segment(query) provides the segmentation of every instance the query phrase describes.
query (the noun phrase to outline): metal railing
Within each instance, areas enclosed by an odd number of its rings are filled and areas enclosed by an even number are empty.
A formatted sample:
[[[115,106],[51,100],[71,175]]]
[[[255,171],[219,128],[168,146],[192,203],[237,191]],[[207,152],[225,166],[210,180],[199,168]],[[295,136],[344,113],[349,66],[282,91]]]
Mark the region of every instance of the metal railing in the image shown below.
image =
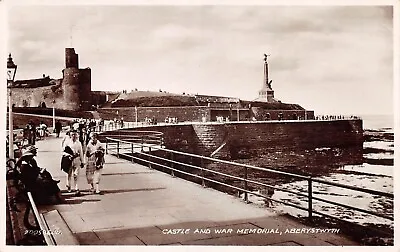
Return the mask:
[[[118,135],[112,134],[110,135],[104,134],[101,136],[106,138],[106,152],[108,155],[108,150],[111,148],[108,146],[114,142],[110,143],[109,139],[115,139],[112,137],[118,137],[119,141],[115,141],[115,147],[117,150],[117,157],[119,157],[119,152],[126,150],[130,150],[132,154],[135,152],[134,147],[137,149],[139,145],[140,151],[143,151],[145,146],[152,146],[157,147],[155,146],[162,147],[164,144],[163,132],[153,131],[149,131],[129,130],[125,130],[123,135]]]
[[[363,119],[359,116],[353,115],[315,115],[314,118],[314,120],[320,120],[324,121],[335,120],[361,120]]]
[[[120,123],[108,122],[103,124],[105,125],[97,125],[94,127],[94,131],[96,132],[100,132],[113,131],[123,129],[129,129],[139,127],[153,126],[157,124],[152,124],[148,122],[144,122],[140,121],[142,122],[126,122]]]
[[[394,195],[389,193],[337,183],[316,178],[276,170],[269,168],[265,168],[218,159],[166,149],[160,143],[140,140],[132,142],[128,138],[120,139],[113,137],[106,137],[107,141],[107,152],[113,154],[130,158],[132,160],[138,160],[147,163],[149,166],[154,165],[165,168],[170,170],[173,177],[175,172],[187,175],[201,179],[203,187],[206,181],[211,182],[244,192],[244,200],[248,203],[248,195],[251,194],[276,202],[309,212],[307,216],[312,217],[313,213],[338,219],[337,217],[318,211],[313,209],[313,202],[318,201],[372,215],[393,221],[393,216],[388,215],[333,201],[314,196],[313,193],[313,184],[318,183],[328,185],[334,187],[342,188],[388,198],[394,200]],[[280,188],[247,178],[250,170],[268,172],[307,181],[307,193]],[[252,184],[276,190],[290,193],[307,198],[308,206],[307,208],[288,202],[271,198],[263,194],[249,190],[249,184]],[[242,168],[244,176],[240,177],[205,168],[203,163],[206,161],[214,162]],[[205,177],[205,172],[222,176],[228,178],[235,179],[243,182],[243,188]],[[200,159],[200,166],[174,160],[174,155],[181,155],[192,159],[195,158]],[[176,165],[196,169],[201,172],[196,174],[181,170],[176,168]],[[168,153],[169,158],[158,156],[153,154],[155,150]],[[161,163],[166,161],[169,165]],[[153,161],[158,159],[158,162]],[[141,154],[135,156],[134,154]]]
[[[39,212],[33,199],[31,192],[27,192],[28,198],[32,209],[34,213],[35,219],[40,229],[38,234],[42,234],[46,244],[51,246],[56,244],[53,237],[52,238],[51,232],[42,216]]]
[[[56,245],[55,241],[51,233],[51,232],[43,218],[43,215],[39,213],[36,204],[30,191],[26,191],[26,195],[28,199],[26,203],[26,207],[24,217],[24,227],[28,228],[27,232],[35,235],[42,235],[47,246],[48,245]],[[15,159],[8,159],[6,163],[7,171],[7,180],[13,180],[13,185],[17,190],[21,190],[19,186],[18,177],[15,177],[16,173],[12,178],[8,178],[8,174],[13,171],[16,167],[16,163]],[[31,224],[29,220],[29,215],[31,209],[34,215],[34,219],[36,226]],[[10,193],[7,187],[7,194]],[[18,198],[18,194],[13,196]],[[7,195],[7,197],[12,197],[11,195]],[[17,239],[13,242],[19,242]],[[11,227],[14,228],[21,228],[19,227]],[[14,202],[15,204],[15,197]]]

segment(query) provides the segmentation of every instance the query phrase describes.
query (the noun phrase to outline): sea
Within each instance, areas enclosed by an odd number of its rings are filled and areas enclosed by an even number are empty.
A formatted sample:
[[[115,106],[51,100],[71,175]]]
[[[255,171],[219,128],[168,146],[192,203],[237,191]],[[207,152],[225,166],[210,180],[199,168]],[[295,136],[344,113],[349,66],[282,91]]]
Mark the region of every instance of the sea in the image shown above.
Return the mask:
[[[360,165],[344,165],[337,170],[319,178],[325,180],[338,183],[390,193],[394,192],[393,185],[394,165],[379,164],[378,160],[385,159],[394,159],[394,140],[380,139],[379,140],[370,142],[364,142],[364,150],[367,148],[379,149],[378,153],[364,153],[362,157],[378,162],[365,162]],[[393,199],[389,199],[385,197],[326,185],[318,183],[313,183],[313,195],[320,198],[383,214],[389,215],[393,218]],[[313,209],[336,217],[363,225],[384,225],[393,228],[393,221],[364,213],[351,210],[319,201],[313,200]],[[363,125],[364,131],[372,130],[382,133],[394,133],[394,120],[393,116],[387,115],[366,115],[361,117],[363,120]],[[289,202],[307,208],[308,204],[307,198],[302,197],[291,193],[275,190],[272,199]],[[274,202],[268,206],[272,207],[275,211],[289,214],[298,217],[304,217],[308,216],[308,212]],[[297,181],[295,182],[283,184],[278,187],[292,191],[296,191],[307,192],[307,181]],[[254,203],[262,205],[265,204],[265,199],[250,194],[249,200]]]

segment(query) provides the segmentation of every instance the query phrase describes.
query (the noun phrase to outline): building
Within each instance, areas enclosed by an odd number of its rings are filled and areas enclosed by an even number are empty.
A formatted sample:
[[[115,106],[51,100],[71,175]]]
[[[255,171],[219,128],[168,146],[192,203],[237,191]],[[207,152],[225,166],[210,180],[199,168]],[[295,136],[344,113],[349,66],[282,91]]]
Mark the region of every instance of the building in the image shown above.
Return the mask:
[[[51,79],[49,76],[43,75],[43,78],[38,79],[20,80],[15,81],[12,86],[13,106],[18,107],[55,107],[56,109],[73,110],[89,110],[101,104],[105,103],[108,96],[108,92],[95,92],[91,91],[91,69],[89,68],[80,69],[79,66],[78,54],[76,54],[74,48],[65,48],[65,67],[62,71],[63,75],[62,79]]]

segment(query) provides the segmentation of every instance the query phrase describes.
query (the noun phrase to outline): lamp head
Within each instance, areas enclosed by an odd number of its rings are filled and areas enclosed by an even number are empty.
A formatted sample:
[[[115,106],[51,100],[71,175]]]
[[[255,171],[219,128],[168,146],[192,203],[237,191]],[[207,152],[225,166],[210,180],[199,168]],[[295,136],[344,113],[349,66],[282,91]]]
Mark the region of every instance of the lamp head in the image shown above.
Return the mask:
[[[10,53],[8,58],[7,61],[7,79],[8,83],[12,83],[14,81],[16,73],[17,67],[18,66],[14,63]]]

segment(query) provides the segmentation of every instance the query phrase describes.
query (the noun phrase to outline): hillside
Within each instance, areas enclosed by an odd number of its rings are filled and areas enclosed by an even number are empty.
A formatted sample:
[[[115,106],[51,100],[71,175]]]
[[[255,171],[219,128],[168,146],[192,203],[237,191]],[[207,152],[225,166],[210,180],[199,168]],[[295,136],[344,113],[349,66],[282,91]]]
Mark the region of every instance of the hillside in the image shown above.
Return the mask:
[[[211,106],[216,105],[224,107],[229,107],[229,104],[235,104],[240,103],[240,106],[244,108],[253,107],[259,107],[272,110],[304,110],[299,104],[275,103],[270,103],[254,101],[245,101],[232,97],[197,95],[183,95],[164,92],[142,91],[133,91],[129,93],[122,92],[112,100],[103,105],[102,108],[136,107],[165,107],[188,106],[207,106],[210,102]]]

